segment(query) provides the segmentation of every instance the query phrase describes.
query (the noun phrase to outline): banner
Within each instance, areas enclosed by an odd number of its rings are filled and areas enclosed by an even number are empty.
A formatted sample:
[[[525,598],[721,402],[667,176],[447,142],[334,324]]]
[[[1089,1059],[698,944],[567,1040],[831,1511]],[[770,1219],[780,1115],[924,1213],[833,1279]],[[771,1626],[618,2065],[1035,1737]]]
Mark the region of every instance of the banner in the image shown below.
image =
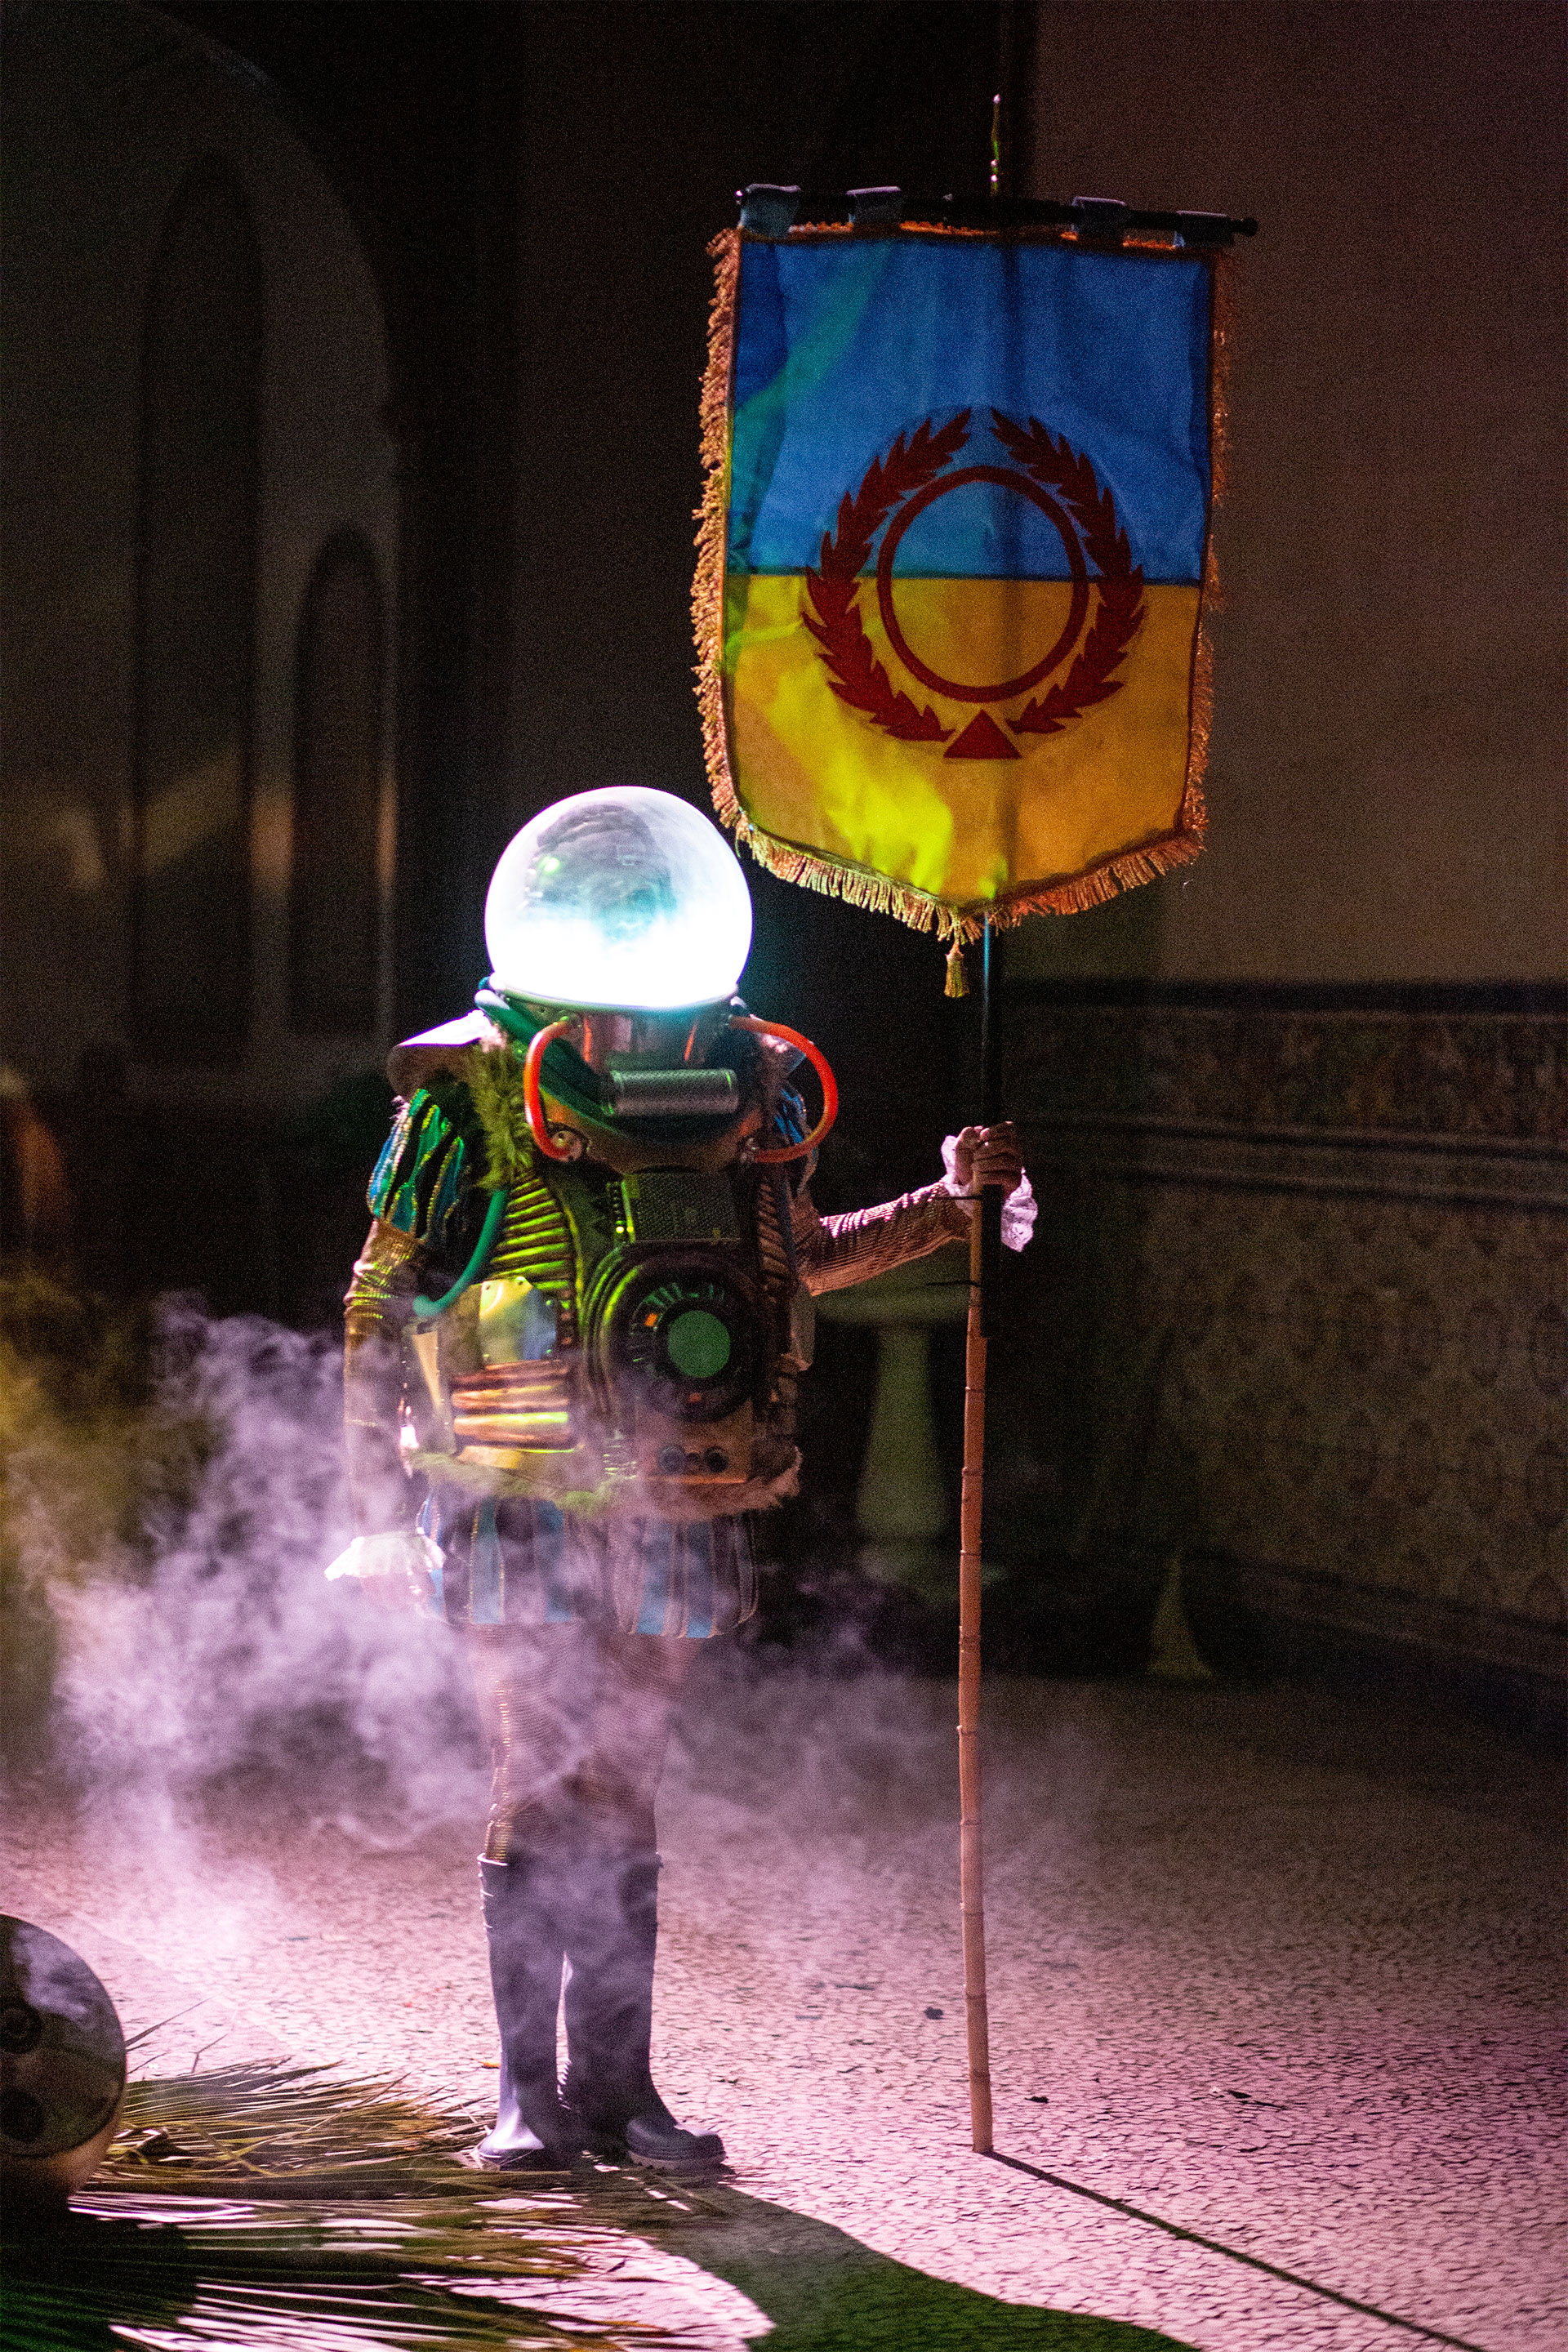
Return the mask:
[[[1083,908],[1194,856],[1202,842],[1208,671],[1204,629],[1215,416],[1215,258],[1166,245],[1092,249],[1068,234],[992,234],[906,226],[876,236],[808,227],[773,241],[734,229],[714,242],[718,277],[703,410],[706,489],[694,600],[708,765],[718,814],[773,871],[960,941],[1027,913]]]

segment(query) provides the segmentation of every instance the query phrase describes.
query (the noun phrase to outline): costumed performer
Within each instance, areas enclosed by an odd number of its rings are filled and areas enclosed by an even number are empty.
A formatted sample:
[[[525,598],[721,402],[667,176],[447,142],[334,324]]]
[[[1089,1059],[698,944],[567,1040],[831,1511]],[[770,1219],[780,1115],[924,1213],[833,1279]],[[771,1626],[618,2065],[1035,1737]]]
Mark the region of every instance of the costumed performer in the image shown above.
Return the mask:
[[[346,1298],[345,1428],[356,1538],[327,1574],[352,1577],[384,1606],[423,1605],[459,1630],[469,1652],[495,1776],[479,1876],[501,2052],[497,2122],[472,2157],[485,2168],[558,2167],[583,2151],[675,2169],[718,2163],[721,2139],[676,2122],[649,2068],[658,1872],[654,1808],[674,1703],[697,1642],[732,1631],[756,1606],[747,1516],[796,1491],[796,1382],[811,1360],[811,1300],[963,1238],[980,1185],[1005,1188],[1005,1239],[1022,1248],[1035,1214],[1012,1128],[968,1129],[945,1143],[943,1178],[899,1200],[844,1216],[818,1217],[808,1181],[834,1099],[831,1074],[808,1042],[752,1019],[733,992],[751,942],[751,901],[738,859],[712,823],[671,794],[621,787],[574,795],[531,820],[500,859],[486,904],[490,974],[471,1014],[397,1046],[388,1070],[402,1101],[368,1192],[374,1222]],[[817,1065],[826,1100],[813,1132],[789,1076],[805,1056]],[[568,2070],[557,2084],[557,2025],[563,1979]]]

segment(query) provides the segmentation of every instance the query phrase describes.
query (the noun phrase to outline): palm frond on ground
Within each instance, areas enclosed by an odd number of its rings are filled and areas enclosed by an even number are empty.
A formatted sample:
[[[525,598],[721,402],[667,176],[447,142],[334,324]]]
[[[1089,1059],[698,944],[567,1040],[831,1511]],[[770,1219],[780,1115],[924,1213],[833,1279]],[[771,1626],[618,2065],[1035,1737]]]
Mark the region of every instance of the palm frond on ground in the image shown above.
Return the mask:
[[[473,2118],[458,2111],[438,2109],[406,2095],[395,2081],[347,2080],[330,2068],[258,2063],[132,2083],[127,2089],[121,2130],[98,2177],[104,2183],[185,2189],[196,2178],[252,2194],[309,2195],[316,2183],[408,2185],[411,2174],[452,2178],[471,2194],[474,2179],[457,2170],[453,2159],[477,2135]]]
[[[396,2079],[347,2079],[330,2068],[260,2063],[134,2082],[127,2088],[121,2129],[93,2182],[94,2190],[152,2190],[170,2196],[238,2196],[256,2200],[334,2199],[343,2194],[430,2198],[480,2203],[499,2196],[538,2210],[569,2213],[600,2227],[660,2228],[689,2215],[714,2215],[721,2210],[689,2183],[658,2189],[629,2170],[599,2167],[590,2174],[475,2173],[456,2163],[457,2155],[475,2142],[483,2126],[460,2108],[441,2108],[407,2093]]]
[[[131,2084],[120,2133],[96,2179],[55,2224],[7,2231],[3,2339],[8,2352],[110,2352],[129,2344],[182,2352],[682,2352],[682,2335],[627,2318],[600,2326],[574,2293],[620,2254],[626,2226],[646,2233],[695,2210],[690,2200],[646,2188],[630,2174],[596,2175],[572,2187],[566,2176],[475,2175],[453,2161],[477,2130],[471,2116],[423,2103],[392,2082],[347,2081],[328,2068],[249,2064]]]

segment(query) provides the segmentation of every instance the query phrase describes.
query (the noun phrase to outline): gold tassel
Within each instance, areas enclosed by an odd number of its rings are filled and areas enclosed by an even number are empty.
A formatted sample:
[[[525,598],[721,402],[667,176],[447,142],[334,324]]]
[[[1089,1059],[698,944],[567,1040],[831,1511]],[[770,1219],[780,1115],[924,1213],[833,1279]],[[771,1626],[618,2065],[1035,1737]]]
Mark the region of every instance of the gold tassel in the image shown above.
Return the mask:
[[[947,955],[944,995],[951,999],[963,998],[968,993],[963,959],[962,937],[955,937]]]

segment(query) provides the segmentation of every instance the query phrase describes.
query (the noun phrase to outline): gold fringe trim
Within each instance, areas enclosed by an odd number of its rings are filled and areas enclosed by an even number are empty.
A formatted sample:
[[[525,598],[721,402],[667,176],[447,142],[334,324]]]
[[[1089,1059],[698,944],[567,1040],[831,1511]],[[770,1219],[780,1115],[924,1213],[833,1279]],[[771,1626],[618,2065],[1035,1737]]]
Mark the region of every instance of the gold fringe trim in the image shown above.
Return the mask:
[[[1205,551],[1205,572],[1195,633],[1190,681],[1188,752],[1183,803],[1178,823],[1180,834],[1192,837],[1200,849],[1206,827],[1206,806],[1203,787],[1208,761],[1213,718],[1213,646],[1208,624],[1211,613],[1219,604],[1217,566],[1211,545]]]
[[[968,990],[962,944],[955,940],[947,955],[944,988],[944,995],[951,999],[961,999],[967,995]]]
[[[1182,803],[1172,833],[1115,855],[1061,882],[1037,884],[991,901],[952,902],[817,849],[774,837],[754,824],[740,802],[731,765],[723,678],[723,633],[729,488],[730,415],[742,231],[733,227],[716,236],[708,249],[716,266],[700,415],[705,485],[696,514],[698,558],[692,593],[698,688],[707,769],[716,814],[759,864],[781,879],[936,935],[948,946],[947,994],[965,993],[961,950],[987,929],[1009,929],[1028,916],[1082,912],[1195,860],[1204,845],[1207,811],[1203,789],[1212,727],[1212,644],[1206,622],[1221,605],[1217,562],[1212,546],[1212,509],[1223,495],[1228,451],[1228,377],[1235,322],[1234,257],[1221,253],[1200,257],[1211,274],[1210,510],[1190,677],[1188,753]],[[1122,248],[1184,260],[1198,257],[1163,239],[1124,238]],[[923,236],[992,237],[996,232],[903,222],[903,230]],[[847,224],[796,225],[791,238],[847,236]],[[1075,231],[1013,232],[1025,242],[1077,243]]]
[[[974,911],[826,852],[770,835],[755,824],[736,801],[731,814],[720,805],[721,816],[756,861],[780,879],[837,899],[858,909],[889,915],[915,930],[935,932],[944,944],[978,939],[986,920],[1003,919],[977,902]]]
[[[995,929],[1011,928],[1026,916],[1081,912],[1192,862],[1201,853],[1205,819],[1202,789],[1189,780],[1176,829],[1172,834],[1112,856],[1068,881],[1027,889],[997,901],[987,918]]]
[[[1213,614],[1223,608],[1223,596],[1213,536],[1214,512],[1226,493],[1229,444],[1228,380],[1233,352],[1236,311],[1234,257],[1221,252],[1208,257],[1211,295],[1209,400],[1210,500],[1205,520],[1204,557],[1189,687],[1188,756],[1176,840],[1189,845],[1179,862],[1188,862],[1201,851],[1206,829],[1206,806],[1204,785],[1210,749],[1213,716],[1213,646],[1210,626]]]
[[[730,474],[730,429],[742,232],[734,227],[716,236],[707,250],[715,262],[715,289],[709,320],[708,350],[700,409],[704,487],[698,509],[697,562],[692,592],[692,613],[698,658],[696,676],[706,763],[714,806],[722,824],[737,828],[744,822],[731,768],[724,698],[723,658],[724,613]]]
[[[1117,854],[1064,881],[1031,885],[992,900],[952,902],[814,848],[786,842],[760,829],[742,811],[731,820],[738,838],[758,863],[779,878],[863,910],[889,915],[917,931],[933,932],[950,951],[977,940],[987,927],[1006,929],[1029,915],[1081,912],[1196,858],[1202,847],[1205,816],[1200,779],[1206,758],[1206,726],[1200,752],[1194,730],[1182,807],[1173,832]],[[1195,639],[1194,671],[1207,658],[1206,639]]]
[[[1209,257],[1211,317],[1209,406],[1211,507],[1220,505],[1226,492],[1230,440],[1228,394],[1237,315],[1237,287],[1234,254],[1222,251]]]

